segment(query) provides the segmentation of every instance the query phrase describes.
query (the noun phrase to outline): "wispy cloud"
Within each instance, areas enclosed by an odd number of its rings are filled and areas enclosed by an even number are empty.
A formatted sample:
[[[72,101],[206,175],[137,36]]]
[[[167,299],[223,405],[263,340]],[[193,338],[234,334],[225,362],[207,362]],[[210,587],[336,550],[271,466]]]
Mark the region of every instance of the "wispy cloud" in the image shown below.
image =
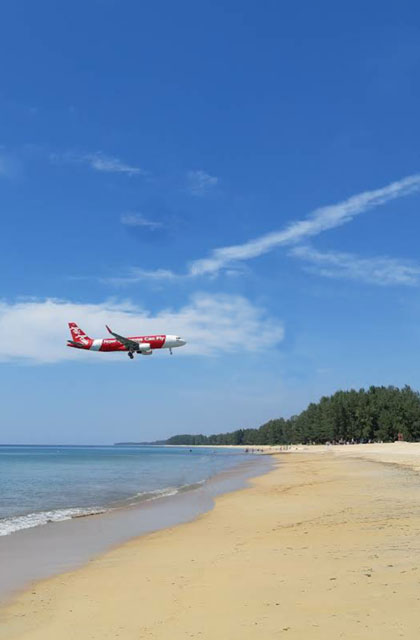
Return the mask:
[[[133,268],[127,275],[120,278],[113,278],[107,282],[118,284],[129,284],[146,280],[156,281],[161,280],[182,280],[204,275],[215,276],[222,270],[225,274],[236,275],[245,269],[244,262],[267,253],[279,247],[295,245],[309,238],[314,237],[325,231],[339,227],[351,221],[357,216],[383,204],[420,190],[420,174],[416,174],[394,182],[380,189],[363,192],[336,204],[316,209],[304,219],[293,222],[283,229],[263,235],[242,244],[218,248],[212,251],[208,257],[192,261],[184,273],[176,273],[168,269],[145,270],[138,268]],[[400,275],[402,284],[404,279],[409,279],[410,269],[416,269],[415,265],[403,264],[396,259],[394,266],[401,265]],[[388,265],[391,258],[373,259],[374,260],[386,260]]]
[[[102,278],[100,281],[104,283],[119,286],[123,286],[133,284],[144,281],[160,282],[167,281],[173,281],[182,278],[186,276],[179,275],[170,270],[164,269],[149,270],[133,267],[124,274],[120,276]]]
[[[357,194],[346,200],[336,204],[316,209],[305,219],[293,222],[284,229],[266,234],[249,241],[243,244],[224,247],[213,250],[209,257],[191,262],[189,269],[190,274],[196,276],[207,274],[214,274],[227,266],[237,262],[251,259],[267,253],[278,247],[297,243],[307,238],[315,236],[324,231],[335,228],[351,221],[354,217],[397,198],[420,190],[420,174],[416,174],[390,184],[382,188]]]
[[[143,214],[139,213],[126,213],[121,216],[121,223],[126,226],[131,227],[142,227],[147,228],[151,230],[155,230],[164,227],[163,223],[147,219]]]
[[[202,196],[206,194],[213,188],[218,185],[219,179],[215,176],[211,175],[202,170],[190,170],[187,174],[187,189],[189,193],[195,196]]]
[[[420,284],[420,265],[410,262],[387,257],[371,257],[365,258],[352,254],[332,251],[326,252],[321,252],[309,246],[301,246],[291,249],[290,255],[301,259],[310,265],[308,269],[316,274],[332,278],[345,278],[382,286],[397,285],[415,286]]]
[[[98,171],[116,173],[124,173],[130,176],[133,175],[140,175],[145,173],[141,168],[128,164],[116,157],[104,155],[103,153],[99,152],[91,154],[87,154],[85,158],[92,168]]]
[[[147,172],[136,166],[128,164],[117,157],[104,154],[102,151],[90,153],[83,153],[67,152],[63,154],[50,154],[50,161],[57,163],[73,163],[86,164],[96,171],[110,173],[121,173],[129,176],[140,175],[146,175]]]
[[[196,294],[187,304],[177,309],[166,309],[153,314],[128,302],[120,303],[85,304],[59,300],[29,301],[12,303],[0,302],[0,361],[20,360],[35,363],[50,363],[74,359],[91,362],[119,361],[121,354],[106,354],[77,351],[65,347],[68,336],[67,321],[77,321],[84,330],[93,337],[104,335],[104,325],[108,324],[123,335],[133,335],[169,333],[181,335],[188,341],[188,345],[180,351],[180,355],[199,355],[204,356],[238,352],[263,350],[281,342],[284,336],[283,328],[277,319],[270,318],[263,309],[254,305],[243,296]]]

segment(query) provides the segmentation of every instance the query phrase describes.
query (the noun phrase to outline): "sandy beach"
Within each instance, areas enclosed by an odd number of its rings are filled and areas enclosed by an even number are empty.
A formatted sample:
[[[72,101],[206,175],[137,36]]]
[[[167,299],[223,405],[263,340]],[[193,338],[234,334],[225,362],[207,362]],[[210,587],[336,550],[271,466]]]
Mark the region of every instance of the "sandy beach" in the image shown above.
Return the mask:
[[[194,521],[137,538],[93,560],[80,569],[34,584],[1,611],[0,638],[40,639],[173,639],[190,638],[209,639],[340,638],[418,638],[420,634],[420,444],[397,443],[335,447],[305,447],[276,455],[276,469],[253,480],[249,488],[217,497],[215,508]]]

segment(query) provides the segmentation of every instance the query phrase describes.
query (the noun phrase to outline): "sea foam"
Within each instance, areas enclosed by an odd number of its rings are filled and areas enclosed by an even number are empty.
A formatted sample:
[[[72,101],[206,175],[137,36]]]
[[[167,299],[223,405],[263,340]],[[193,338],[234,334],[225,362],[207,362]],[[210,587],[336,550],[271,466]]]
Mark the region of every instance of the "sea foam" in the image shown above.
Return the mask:
[[[65,509],[60,509],[27,514],[23,515],[0,519],[0,536],[5,536],[21,530],[48,524],[48,523],[68,520],[74,518],[97,514],[105,512],[105,509],[97,508],[69,508]]]

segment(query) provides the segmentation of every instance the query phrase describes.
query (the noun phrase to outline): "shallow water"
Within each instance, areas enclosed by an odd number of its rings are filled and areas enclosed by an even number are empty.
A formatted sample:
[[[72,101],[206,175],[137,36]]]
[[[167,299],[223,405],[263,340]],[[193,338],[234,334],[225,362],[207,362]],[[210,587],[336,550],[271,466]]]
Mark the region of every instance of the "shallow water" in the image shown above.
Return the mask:
[[[19,530],[89,514],[102,512],[117,507],[176,493],[181,490],[186,490],[204,482],[216,473],[233,467],[244,460],[245,454],[227,450],[154,447],[150,446],[138,447],[4,446],[0,446],[0,536],[9,535]]]

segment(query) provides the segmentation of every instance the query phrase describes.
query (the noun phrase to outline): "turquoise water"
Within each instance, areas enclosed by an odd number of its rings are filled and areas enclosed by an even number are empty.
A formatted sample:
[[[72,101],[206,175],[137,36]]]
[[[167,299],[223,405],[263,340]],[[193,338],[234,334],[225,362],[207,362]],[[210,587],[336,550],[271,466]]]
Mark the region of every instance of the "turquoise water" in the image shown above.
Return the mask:
[[[0,536],[8,535],[19,530],[42,525],[48,522],[64,520],[174,494],[196,487],[215,474],[233,467],[251,457],[239,451],[217,449],[148,447],[18,446],[0,446]]]

